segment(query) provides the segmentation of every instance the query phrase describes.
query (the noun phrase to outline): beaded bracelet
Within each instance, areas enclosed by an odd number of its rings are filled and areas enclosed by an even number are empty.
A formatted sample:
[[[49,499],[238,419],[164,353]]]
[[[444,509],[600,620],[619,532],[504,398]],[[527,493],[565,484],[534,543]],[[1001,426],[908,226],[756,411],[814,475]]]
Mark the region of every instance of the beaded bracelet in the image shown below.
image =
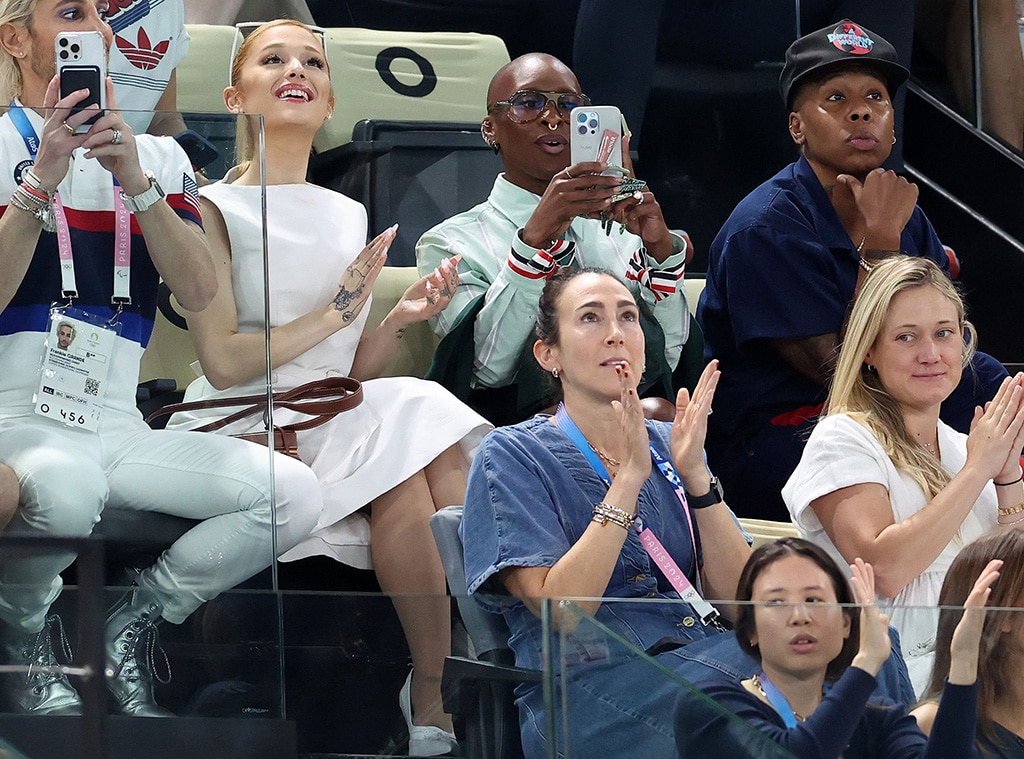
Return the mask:
[[[1024,512],[1024,502],[1023,502],[1013,507],[1002,507],[998,508],[998,516],[1009,516],[1023,512]]]
[[[1003,487],[1010,486],[1022,482],[1024,479],[1024,472],[1021,473],[1023,474],[1016,479],[1009,482],[997,482],[993,480],[993,484],[996,486]]]
[[[608,522],[612,522],[620,526],[627,531],[631,528],[635,520],[634,516],[623,510],[605,502],[601,502],[595,505],[592,521],[602,525]]]

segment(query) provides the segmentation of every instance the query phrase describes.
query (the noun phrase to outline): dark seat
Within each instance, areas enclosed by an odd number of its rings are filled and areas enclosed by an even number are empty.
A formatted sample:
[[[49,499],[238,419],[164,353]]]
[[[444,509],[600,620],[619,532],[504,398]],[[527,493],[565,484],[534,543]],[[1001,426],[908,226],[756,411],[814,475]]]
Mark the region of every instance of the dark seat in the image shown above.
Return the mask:
[[[351,142],[313,156],[310,162],[310,179],[317,184],[342,193],[363,203],[369,213],[368,226],[371,237],[397,221],[400,229],[388,255],[388,265],[415,266],[415,244],[423,233],[440,222],[485,200],[501,167],[501,162],[481,139],[479,122],[449,122],[362,120],[355,124]]]
[[[465,718],[466,756],[492,759],[517,759],[523,756],[513,689],[519,682],[540,682],[541,672],[514,667],[514,654],[508,646],[509,630],[502,616],[486,611],[468,595],[464,567],[464,553],[458,530],[463,511],[463,506],[450,506],[435,513],[431,518],[431,527],[445,570],[451,592],[456,599],[460,614],[471,641],[475,658],[451,656],[446,659],[442,680],[442,692],[445,711]]]

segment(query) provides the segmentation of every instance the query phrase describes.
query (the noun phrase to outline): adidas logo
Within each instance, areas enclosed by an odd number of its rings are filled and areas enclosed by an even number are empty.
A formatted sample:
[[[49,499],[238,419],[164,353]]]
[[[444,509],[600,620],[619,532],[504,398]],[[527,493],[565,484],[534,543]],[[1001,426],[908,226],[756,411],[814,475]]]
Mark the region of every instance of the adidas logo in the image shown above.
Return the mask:
[[[169,47],[170,39],[160,41],[153,46],[144,28],[140,28],[138,32],[136,45],[119,35],[115,35],[114,39],[117,47],[131,64],[137,68],[144,70],[150,70],[156,67],[163,58]]]

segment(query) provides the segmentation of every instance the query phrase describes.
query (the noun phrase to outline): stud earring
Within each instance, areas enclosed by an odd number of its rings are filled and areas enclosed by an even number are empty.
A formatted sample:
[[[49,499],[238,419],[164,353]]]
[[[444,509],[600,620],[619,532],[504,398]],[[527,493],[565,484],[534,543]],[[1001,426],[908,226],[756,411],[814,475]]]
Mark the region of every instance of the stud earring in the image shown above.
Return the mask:
[[[557,367],[553,367],[551,371],[552,376],[556,379],[560,378],[559,377],[559,371]]]
[[[500,151],[500,145],[494,141],[488,143],[490,148],[496,156]]]

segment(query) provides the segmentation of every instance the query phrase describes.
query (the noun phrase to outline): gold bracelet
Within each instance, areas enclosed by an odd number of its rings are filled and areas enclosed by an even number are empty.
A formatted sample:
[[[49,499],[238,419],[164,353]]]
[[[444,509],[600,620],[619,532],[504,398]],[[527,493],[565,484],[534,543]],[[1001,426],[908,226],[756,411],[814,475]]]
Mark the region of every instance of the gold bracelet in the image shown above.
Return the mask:
[[[636,518],[627,512],[615,506],[604,502],[601,502],[595,505],[593,515],[591,521],[602,525],[608,522],[616,524],[629,532]]]
[[[1024,522],[1024,517],[1022,517],[1010,522],[998,522],[997,520],[997,525],[1004,526],[1013,526]]]
[[[998,516],[1009,516],[1024,512],[1024,501],[1015,506],[1003,508],[1003,507],[998,508]]]
[[[873,269],[875,267],[862,257],[859,260],[859,265],[865,272],[870,273]]]

